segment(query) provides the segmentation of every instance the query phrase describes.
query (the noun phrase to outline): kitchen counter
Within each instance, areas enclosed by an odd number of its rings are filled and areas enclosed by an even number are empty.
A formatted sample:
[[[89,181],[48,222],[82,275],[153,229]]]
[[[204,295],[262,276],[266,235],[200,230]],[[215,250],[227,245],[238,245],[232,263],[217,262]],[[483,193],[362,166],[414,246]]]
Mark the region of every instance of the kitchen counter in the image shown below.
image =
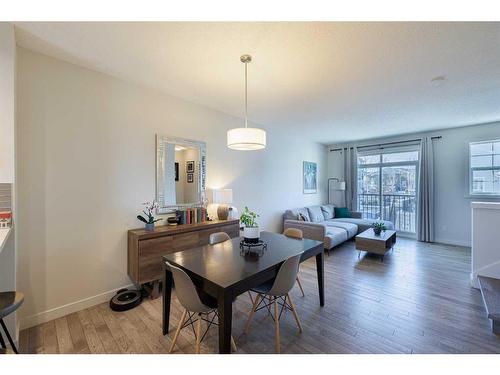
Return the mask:
[[[10,228],[0,228],[0,253],[2,252],[6,242],[10,234],[12,229]]]

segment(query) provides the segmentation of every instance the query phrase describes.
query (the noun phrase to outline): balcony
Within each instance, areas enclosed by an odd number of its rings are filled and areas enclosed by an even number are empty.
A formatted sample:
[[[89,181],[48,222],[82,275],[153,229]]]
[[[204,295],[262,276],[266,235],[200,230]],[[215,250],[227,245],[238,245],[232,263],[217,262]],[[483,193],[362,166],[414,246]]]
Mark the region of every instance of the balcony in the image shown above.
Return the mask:
[[[416,233],[416,196],[405,194],[383,194],[381,198],[380,194],[358,194],[358,211],[362,212],[363,218],[376,220],[381,219],[393,222],[397,231],[412,233]],[[379,203],[382,198],[382,205]]]

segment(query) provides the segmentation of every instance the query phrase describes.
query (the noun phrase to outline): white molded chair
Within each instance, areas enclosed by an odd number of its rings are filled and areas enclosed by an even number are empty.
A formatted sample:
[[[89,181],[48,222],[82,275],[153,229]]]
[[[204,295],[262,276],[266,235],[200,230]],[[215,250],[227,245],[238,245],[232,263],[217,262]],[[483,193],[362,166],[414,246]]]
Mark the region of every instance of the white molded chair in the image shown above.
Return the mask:
[[[245,333],[248,333],[251,321],[255,312],[266,307],[270,312],[270,306],[274,306],[274,316],[272,315],[275,322],[275,338],[276,352],[280,354],[280,332],[279,323],[281,316],[285,309],[292,311],[300,333],[302,332],[302,327],[294,305],[289,293],[295,283],[302,253],[300,253],[287,259],[281,266],[275,279],[267,282],[251,290],[258,294],[253,304],[252,310],[249,315],[245,328]]]
[[[223,232],[216,232],[218,233],[214,233],[210,234],[209,240],[209,244],[212,245],[230,240],[230,237],[227,233]]]
[[[224,242],[231,239],[229,235],[227,233],[223,232],[218,232],[210,234],[209,240],[209,244],[212,245],[214,245],[218,243]],[[248,293],[250,299],[252,303],[254,302],[253,298],[249,290]]]
[[[165,262],[172,272],[175,285],[177,298],[184,309],[174,336],[169,352],[172,353],[178,338],[180,331],[187,326],[192,326],[196,337],[196,354],[200,353],[200,346],[201,342],[210,328],[211,325],[214,324],[215,317],[218,317],[217,310],[217,300],[211,296],[205,295],[203,303],[190,277],[181,269],[172,265],[168,262]],[[202,319],[208,323],[205,331],[202,335],[201,330]],[[237,350],[233,337],[231,335],[231,344],[233,351]],[[209,315],[213,313],[214,314],[210,319]],[[196,322],[196,329],[193,328]]]
[[[295,228],[288,228],[284,230],[283,234],[288,237],[298,239],[303,239],[303,234],[302,230]],[[299,278],[299,276],[297,276],[296,280],[302,294],[302,297],[305,297],[305,294]]]

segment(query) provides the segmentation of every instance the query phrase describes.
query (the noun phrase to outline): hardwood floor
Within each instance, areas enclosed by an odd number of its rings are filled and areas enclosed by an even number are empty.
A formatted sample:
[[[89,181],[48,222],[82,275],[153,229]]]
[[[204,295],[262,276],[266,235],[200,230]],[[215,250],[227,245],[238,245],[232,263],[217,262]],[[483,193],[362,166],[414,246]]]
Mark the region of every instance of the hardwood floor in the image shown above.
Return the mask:
[[[382,263],[380,257],[363,254],[359,260],[352,241],[345,243],[325,257],[325,284],[326,302],[323,308],[319,306],[314,258],[301,265],[300,276],[306,296],[302,297],[298,287],[294,288],[292,294],[304,331],[299,335],[292,313],[287,312],[281,321],[281,353],[500,353],[500,336],[493,335],[482,302],[480,292],[469,285],[470,249],[436,244],[425,244],[399,237],[394,251],[386,254]],[[176,329],[164,337],[161,331],[161,299],[144,301],[138,308],[122,313],[112,312],[105,303],[20,332],[20,350],[25,353],[167,353]],[[233,311],[233,332],[239,353],[274,353],[274,323],[264,309],[256,313],[248,336],[242,333],[251,304],[247,294],[237,298]],[[195,353],[195,340],[192,329],[186,328],[181,331],[175,353]],[[217,349],[217,330],[214,326],[201,345],[201,353],[214,353]],[[171,326],[176,327],[182,311],[173,294]]]

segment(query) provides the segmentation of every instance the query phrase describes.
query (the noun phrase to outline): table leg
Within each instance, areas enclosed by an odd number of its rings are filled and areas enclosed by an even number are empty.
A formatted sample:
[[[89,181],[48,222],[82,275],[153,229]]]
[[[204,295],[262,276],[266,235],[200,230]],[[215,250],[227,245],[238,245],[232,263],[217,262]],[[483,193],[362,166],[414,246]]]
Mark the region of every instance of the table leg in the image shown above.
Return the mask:
[[[219,320],[218,324],[219,332],[219,353],[225,354],[229,354],[231,351],[231,338],[232,316],[232,300],[231,296],[223,292],[219,292],[218,297],[218,312]]]
[[[173,281],[171,270],[165,269],[165,273],[163,282],[162,291],[163,321],[163,335],[168,334],[169,328],[170,307],[171,301],[171,292]]]
[[[320,306],[324,306],[324,253],[322,250],[320,253],[316,255],[316,262],[317,272],[318,284],[319,292]]]

